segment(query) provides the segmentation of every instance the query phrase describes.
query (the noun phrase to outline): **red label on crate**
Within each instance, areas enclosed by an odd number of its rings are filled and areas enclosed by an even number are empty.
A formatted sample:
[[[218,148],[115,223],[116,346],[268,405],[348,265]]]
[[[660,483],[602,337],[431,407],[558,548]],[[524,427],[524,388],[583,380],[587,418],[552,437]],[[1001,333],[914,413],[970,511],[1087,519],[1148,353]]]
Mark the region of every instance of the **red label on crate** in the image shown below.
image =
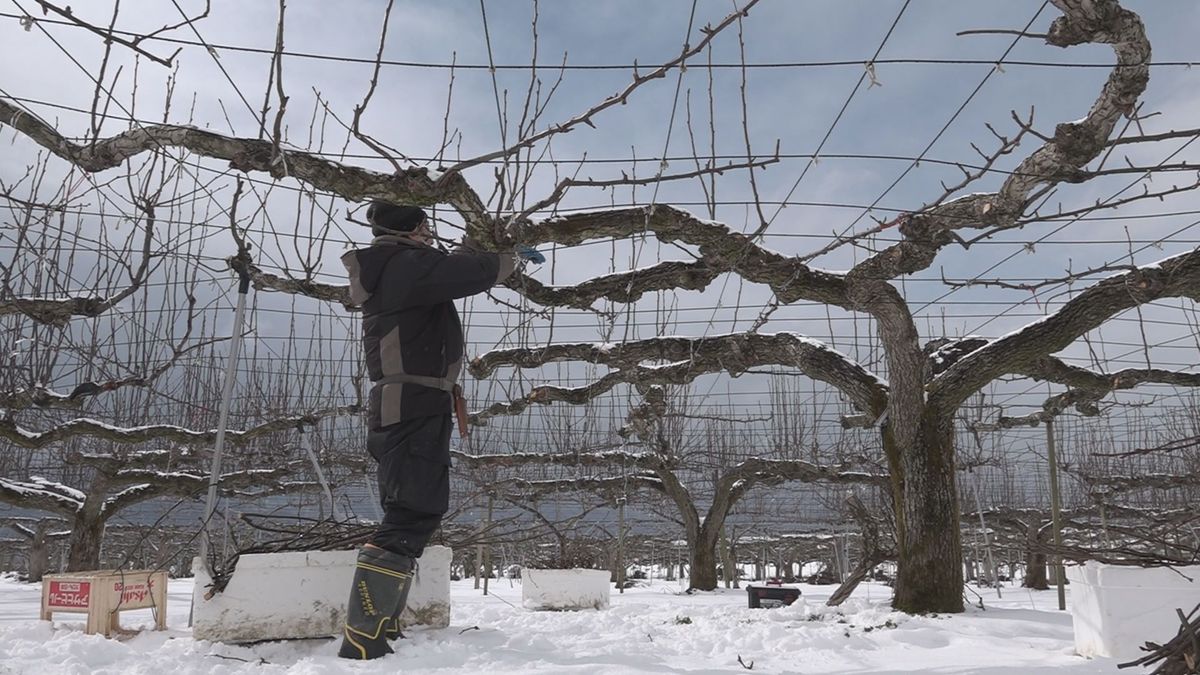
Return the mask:
[[[115,582],[113,586],[114,592],[120,594],[120,603],[143,602],[149,595],[149,585],[141,583],[131,583]]]
[[[50,587],[48,597],[48,607],[74,608],[87,608],[89,603],[91,581],[59,581],[55,580],[50,582]]]

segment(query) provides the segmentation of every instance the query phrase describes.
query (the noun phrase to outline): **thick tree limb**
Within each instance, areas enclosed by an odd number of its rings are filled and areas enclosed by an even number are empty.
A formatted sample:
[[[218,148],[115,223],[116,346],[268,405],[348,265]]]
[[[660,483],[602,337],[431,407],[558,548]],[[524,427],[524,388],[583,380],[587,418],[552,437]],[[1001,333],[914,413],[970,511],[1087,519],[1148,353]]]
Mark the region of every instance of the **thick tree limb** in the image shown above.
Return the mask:
[[[1155,473],[1145,473],[1137,475],[1094,475],[1082,472],[1076,472],[1083,481],[1093,486],[1102,487],[1105,494],[1124,492],[1141,489],[1151,489],[1162,490],[1183,487],[1200,487],[1200,474],[1195,473],[1183,474]]]
[[[667,466],[666,461],[658,455],[647,453],[635,453],[608,450],[565,453],[509,453],[478,455],[472,455],[452,449],[451,456],[460,467],[468,467],[474,469],[497,468],[511,468],[532,465],[568,466],[577,467],[610,467],[616,464],[650,470]]]
[[[748,280],[767,285],[784,301],[808,300],[853,309],[844,280],[840,275],[814,270],[795,259],[758,246],[746,235],[731,231],[725,224],[701,219],[681,209],[663,204],[655,204],[650,206],[574,213],[537,222],[520,224],[513,235],[516,240],[534,244],[556,243],[566,245],[576,245],[592,239],[609,238],[627,238],[638,234],[653,233],[660,241],[686,244],[698,247],[706,267],[716,273],[734,271]]]
[[[702,262],[667,261],[646,268],[600,276],[573,286],[549,286],[518,271],[506,278],[503,285],[535,303],[550,307],[570,307],[590,311],[595,300],[604,299],[622,303],[634,302],[647,293],[663,290],[703,290],[721,273]],[[237,257],[229,257],[226,262],[233,271],[246,271],[255,289],[286,293],[341,304],[347,311],[356,312],[362,309],[350,299],[348,286],[328,284],[279,276],[262,270],[255,265]]]
[[[279,179],[287,175],[320,190],[331,192],[351,201],[378,199],[417,205],[451,204],[466,221],[469,232],[481,242],[491,242],[494,236],[484,204],[460,174],[444,175],[435,181],[424,167],[412,167],[399,174],[389,175],[332,161],[304,151],[282,149],[286,162],[276,162],[272,140],[231,137],[193,127],[167,124],[139,126],[106,139],[84,145],[74,143],[45,121],[8,100],[0,97],[0,122],[8,125],[59,157],[87,172],[97,172],[116,167],[142,153],[180,149],[206,157],[228,161],[233,169],[248,173],[254,171],[269,173]]]
[[[1058,311],[1007,336],[994,340],[964,356],[931,381],[928,387],[930,402],[946,409],[953,409],[974,392],[996,378],[1009,373],[1021,373],[1038,366],[1040,359],[1067,347],[1078,338],[1120,312],[1161,298],[1178,297],[1200,300],[1200,248],[1152,264],[1141,266],[1137,270],[1113,276],[1099,282],[1063,304]],[[1060,372],[1062,378],[1081,379],[1095,386],[1096,380],[1085,375],[1086,370]],[[1168,378],[1168,371],[1132,371],[1143,373],[1149,382],[1158,377]],[[1185,381],[1191,376],[1175,373]]]
[[[706,373],[725,372],[737,376],[753,368],[771,364],[793,367],[813,378],[835,386],[850,398],[865,413],[878,416],[886,406],[888,391],[886,384],[854,361],[817,341],[790,333],[762,334],[739,333],[702,338],[665,337],[615,344],[576,343],[492,351],[472,360],[468,367],[476,378],[486,377],[502,366],[530,368],[561,361],[579,361],[603,365],[616,369],[597,380],[596,387],[567,390],[549,387],[540,387],[526,397],[526,403],[554,400],[586,401],[623,382],[644,387],[657,384],[684,384]],[[669,365],[642,365],[648,362],[665,362]]]
[[[1019,226],[1021,217],[1037,187],[1065,182],[1081,182],[1084,167],[1103,152],[1119,119],[1133,113],[1138,98],[1146,88],[1149,77],[1150,45],[1138,14],[1120,7],[1117,0],[1052,0],[1063,15],[1053,22],[1046,38],[1048,44],[1061,47],[1090,43],[1110,44],[1118,59],[1097,99],[1084,119],[1059,124],[1052,136],[1017,167],[996,193],[969,195],[917,212],[899,225],[904,241],[891,246],[856,266],[852,274],[875,278],[892,278],[926,269],[941,248],[954,241],[961,241],[952,231],[963,228],[1003,230]]]
[[[360,307],[351,300],[348,285],[325,284],[309,280],[292,279],[265,272],[243,257],[233,256],[225,259],[230,268],[240,274],[244,272],[250,278],[252,286],[259,291],[265,290],[303,296],[319,300],[338,303],[348,311],[361,311]]]
[[[21,508],[27,508],[54,513],[69,517],[74,515],[83,506],[83,501],[74,490],[64,490],[52,483],[35,479],[28,481],[21,481],[0,477],[0,501]]]
[[[529,480],[514,478],[501,480],[489,483],[484,486],[487,491],[502,493],[507,500],[517,502],[537,501],[548,495],[574,491],[578,491],[601,495],[610,501],[629,492],[645,489],[649,489],[660,493],[664,491],[663,482],[653,474],[639,473],[626,476],[608,476],[537,480]]]
[[[74,419],[42,433],[20,428],[11,418],[0,418],[0,438],[17,446],[29,449],[37,449],[75,437],[92,437],[120,443],[139,443],[155,440],[168,440],[183,444],[203,444],[215,442],[217,430],[199,431],[171,425],[152,425],[130,428],[115,427],[92,419]],[[290,430],[306,426],[315,426],[320,420],[331,417],[360,414],[362,408],[357,405],[348,405],[278,418],[245,430],[226,430],[226,442],[240,444],[272,433]]]
[[[110,513],[116,513],[134,504],[163,496],[196,497],[208,488],[208,476],[200,473],[186,472],[165,472],[141,470],[121,471],[112,478],[114,484],[125,484],[130,486],[105,499],[103,510]],[[256,469],[226,473],[220,476],[218,486],[223,493],[251,488],[263,489],[276,492],[286,491],[284,487],[278,484],[280,479],[290,475],[295,469],[294,464],[289,466],[271,469]]]
[[[800,460],[778,460],[759,458],[751,458],[739,463],[721,476],[718,482],[717,493],[727,492],[730,503],[734,503],[752,488],[764,485],[771,486],[793,481],[806,483],[855,484],[888,485],[890,478],[886,473],[874,473],[853,469],[851,464],[824,466]]]

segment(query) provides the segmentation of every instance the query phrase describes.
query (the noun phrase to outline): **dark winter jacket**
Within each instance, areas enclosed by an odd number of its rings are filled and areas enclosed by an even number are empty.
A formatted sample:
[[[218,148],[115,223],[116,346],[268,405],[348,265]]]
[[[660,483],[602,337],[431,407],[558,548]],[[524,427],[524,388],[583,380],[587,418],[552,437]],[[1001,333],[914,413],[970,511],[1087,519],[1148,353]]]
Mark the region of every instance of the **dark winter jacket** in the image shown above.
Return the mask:
[[[480,293],[507,277],[515,267],[512,256],[461,248],[449,254],[404,237],[383,236],[375,238],[369,247],[348,252],[340,258],[349,272],[351,300],[363,308],[363,344],[368,374],[373,384],[369,399],[369,426],[373,431],[408,419],[451,413],[452,405],[450,392],[460,373],[464,352],[464,335],[453,300]]]

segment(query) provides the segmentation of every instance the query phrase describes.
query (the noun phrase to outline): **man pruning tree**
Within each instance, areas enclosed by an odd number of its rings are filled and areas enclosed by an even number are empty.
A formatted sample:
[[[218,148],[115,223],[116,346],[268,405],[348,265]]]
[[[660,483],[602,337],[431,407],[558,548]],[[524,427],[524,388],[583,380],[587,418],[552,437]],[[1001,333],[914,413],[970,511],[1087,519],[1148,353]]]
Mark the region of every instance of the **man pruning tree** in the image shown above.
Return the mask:
[[[468,241],[449,254],[433,247],[434,236],[423,209],[374,201],[366,212],[374,237],[369,247],[348,252],[341,258],[349,274],[351,299],[363,309],[363,349],[372,386],[369,398],[367,450],[378,463],[378,478],[384,515],[380,526],[358,556],[339,657],[370,660],[393,652],[387,642],[400,636],[399,622],[415,570],[415,563],[448,510],[451,412],[457,412],[460,435],[466,436],[465,407],[457,381],[464,357],[464,334],[453,300],[484,292],[511,274],[518,259],[540,263],[546,259],[530,247],[520,247],[515,255],[472,250]]]

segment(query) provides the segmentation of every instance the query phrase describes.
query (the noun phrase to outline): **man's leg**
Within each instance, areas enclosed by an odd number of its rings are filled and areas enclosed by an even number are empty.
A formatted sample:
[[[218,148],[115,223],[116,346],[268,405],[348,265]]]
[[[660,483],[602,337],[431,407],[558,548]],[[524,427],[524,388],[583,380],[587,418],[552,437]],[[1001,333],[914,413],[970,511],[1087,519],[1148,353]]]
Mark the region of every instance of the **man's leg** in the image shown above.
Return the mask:
[[[408,575],[391,579],[402,581],[385,600],[370,608],[363,606],[357,590],[360,586],[359,573],[383,574],[377,559],[356,570],[355,589],[351,594],[346,637],[339,655],[351,658],[375,658],[392,652],[386,641],[400,636],[398,619],[404,608],[415,564],[448,508],[449,488],[449,453],[450,415],[409,420],[369,434],[368,450],[379,463],[378,474],[384,518],[371,541],[359,556],[388,556],[386,570]],[[368,609],[374,609],[379,614],[369,614]]]
[[[393,652],[387,643],[385,632],[392,622],[392,613],[407,589],[415,572],[412,558],[374,547],[368,547],[360,551],[347,610],[347,617],[343,632],[343,641],[338,653],[339,657],[355,659],[373,659]]]

